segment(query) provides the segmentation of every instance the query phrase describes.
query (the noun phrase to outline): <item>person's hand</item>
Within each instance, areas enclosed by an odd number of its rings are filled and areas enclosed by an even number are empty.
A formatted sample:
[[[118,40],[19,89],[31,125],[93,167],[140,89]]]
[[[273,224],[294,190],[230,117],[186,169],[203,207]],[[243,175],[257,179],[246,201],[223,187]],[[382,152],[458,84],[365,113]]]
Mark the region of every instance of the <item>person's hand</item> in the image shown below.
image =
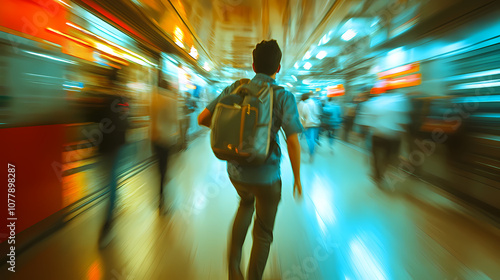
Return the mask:
[[[302,197],[302,186],[300,180],[296,180],[294,183],[294,187],[293,194],[296,199],[301,199]]]

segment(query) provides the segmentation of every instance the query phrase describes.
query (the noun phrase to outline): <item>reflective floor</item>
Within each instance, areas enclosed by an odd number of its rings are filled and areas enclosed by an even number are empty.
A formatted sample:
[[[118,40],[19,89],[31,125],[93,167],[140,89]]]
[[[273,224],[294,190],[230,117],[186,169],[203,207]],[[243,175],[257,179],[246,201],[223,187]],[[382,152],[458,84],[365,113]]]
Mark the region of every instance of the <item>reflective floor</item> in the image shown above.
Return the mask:
[[[382,191],[373,185],[369,179],[368,155],[355,147],[338,141],[333,148],[322,146],[314,163],[310,164],[305,156],[302,169],[304,197],[299,203],[292,196],[292,173],[286,154],[282,163],[283,185],[282,200],[276,220],[275,235],[264,279],[500,279],[500,231],[479,214],[440,190],[414,178],[409,178],[391,190]],[[230,225],[238,203],[238,198],[228,179],[224,163],[216,159],[209,148],[208,134],[195,140],[186,152],[176,155],[171,159],[169,173],[171,179],[164,191],[173,209],[166,215],[158,215],[157,205],[159,177],[155,165],[126,181],[119,192],[119,207],[112,241],[106,249],[99,250],[97,243],[99,229],[103,221],[104,202],[80,215],[66,226],[18,257],[16,270],[13,279],[227,279],[225,269],[225,253]],[[243,267],[247,264],[251,243],[251,233],[244,246]]]

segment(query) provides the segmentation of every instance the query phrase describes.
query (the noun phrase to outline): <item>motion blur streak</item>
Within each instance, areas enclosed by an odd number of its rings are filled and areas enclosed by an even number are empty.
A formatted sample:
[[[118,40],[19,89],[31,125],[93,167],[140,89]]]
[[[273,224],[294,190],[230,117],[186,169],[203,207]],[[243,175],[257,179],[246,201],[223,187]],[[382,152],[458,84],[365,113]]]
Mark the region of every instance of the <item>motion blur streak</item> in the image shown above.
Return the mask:
[[[228,278],[228,241],[240,199],[227,174],[227,163],[214,157],[210,129],[198,125],[198,117],[226,87],[243,78],[254,78],[254,48],[263,40],[276,40],[283,56],[275,82],[291,93],[285,106],[273,99],[275,114],[297,107],[299,115],[294,124],[299,132],[299,122],[308,130],[299,135],[303,197],[293,196],[294,177],[284,129],[274,137],[280,148],[281,196],[271,237],[267,215],[255,213],[269,204],[258,204],[250,216],[252,196],[243,199],[242,222],[252,222],[242,248],[241,271],[246,275],[256,227],[257,240],[272,241],[263,279],[352,280],[448,279],[459,280],[500,279],[500,1],[489,0],[137,0],[1,0],[0,19],[0,179],[0,279],[154,279],[219,280]],[[244,173],[238,166],[229,171]]]

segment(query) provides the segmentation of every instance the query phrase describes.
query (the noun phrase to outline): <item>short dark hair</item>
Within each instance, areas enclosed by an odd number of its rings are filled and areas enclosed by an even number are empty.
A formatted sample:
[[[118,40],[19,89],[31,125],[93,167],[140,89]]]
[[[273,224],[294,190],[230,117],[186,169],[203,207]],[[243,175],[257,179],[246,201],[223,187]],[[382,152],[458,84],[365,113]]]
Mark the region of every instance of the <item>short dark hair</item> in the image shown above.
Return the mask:
[[[257,45],[253,51],[253,61],[256,73],[261,73],[269,75],[272,75],[277,72],[282,58],[282,53],[280,49],[276,40],[272,40],[266,41],[264,40]]]

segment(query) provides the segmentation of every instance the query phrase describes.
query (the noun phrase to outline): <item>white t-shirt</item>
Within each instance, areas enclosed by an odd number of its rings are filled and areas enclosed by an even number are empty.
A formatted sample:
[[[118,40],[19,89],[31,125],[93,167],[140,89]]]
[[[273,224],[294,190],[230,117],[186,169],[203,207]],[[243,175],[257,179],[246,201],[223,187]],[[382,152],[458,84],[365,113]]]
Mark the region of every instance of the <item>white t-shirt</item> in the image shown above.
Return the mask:
[[[394,93],[390,94],[385,94],[374,98],[362,104],[362,107],[360,112],[362,117],[358,122],[360,124],[371,126],[373,135],[380,136],[386,138],[398,138],[404,130],[403,125],[408,124],[410,120],[409,117],[410,104],[406,96],[398,93]]]
[[[310,98],[308,100],[301,102],[303,104],[299,104],[298,108],[302,123],[305,128],[312,127],[319,127],[321,123],[320,116],[320,109],[318,105],[314,100]]]

